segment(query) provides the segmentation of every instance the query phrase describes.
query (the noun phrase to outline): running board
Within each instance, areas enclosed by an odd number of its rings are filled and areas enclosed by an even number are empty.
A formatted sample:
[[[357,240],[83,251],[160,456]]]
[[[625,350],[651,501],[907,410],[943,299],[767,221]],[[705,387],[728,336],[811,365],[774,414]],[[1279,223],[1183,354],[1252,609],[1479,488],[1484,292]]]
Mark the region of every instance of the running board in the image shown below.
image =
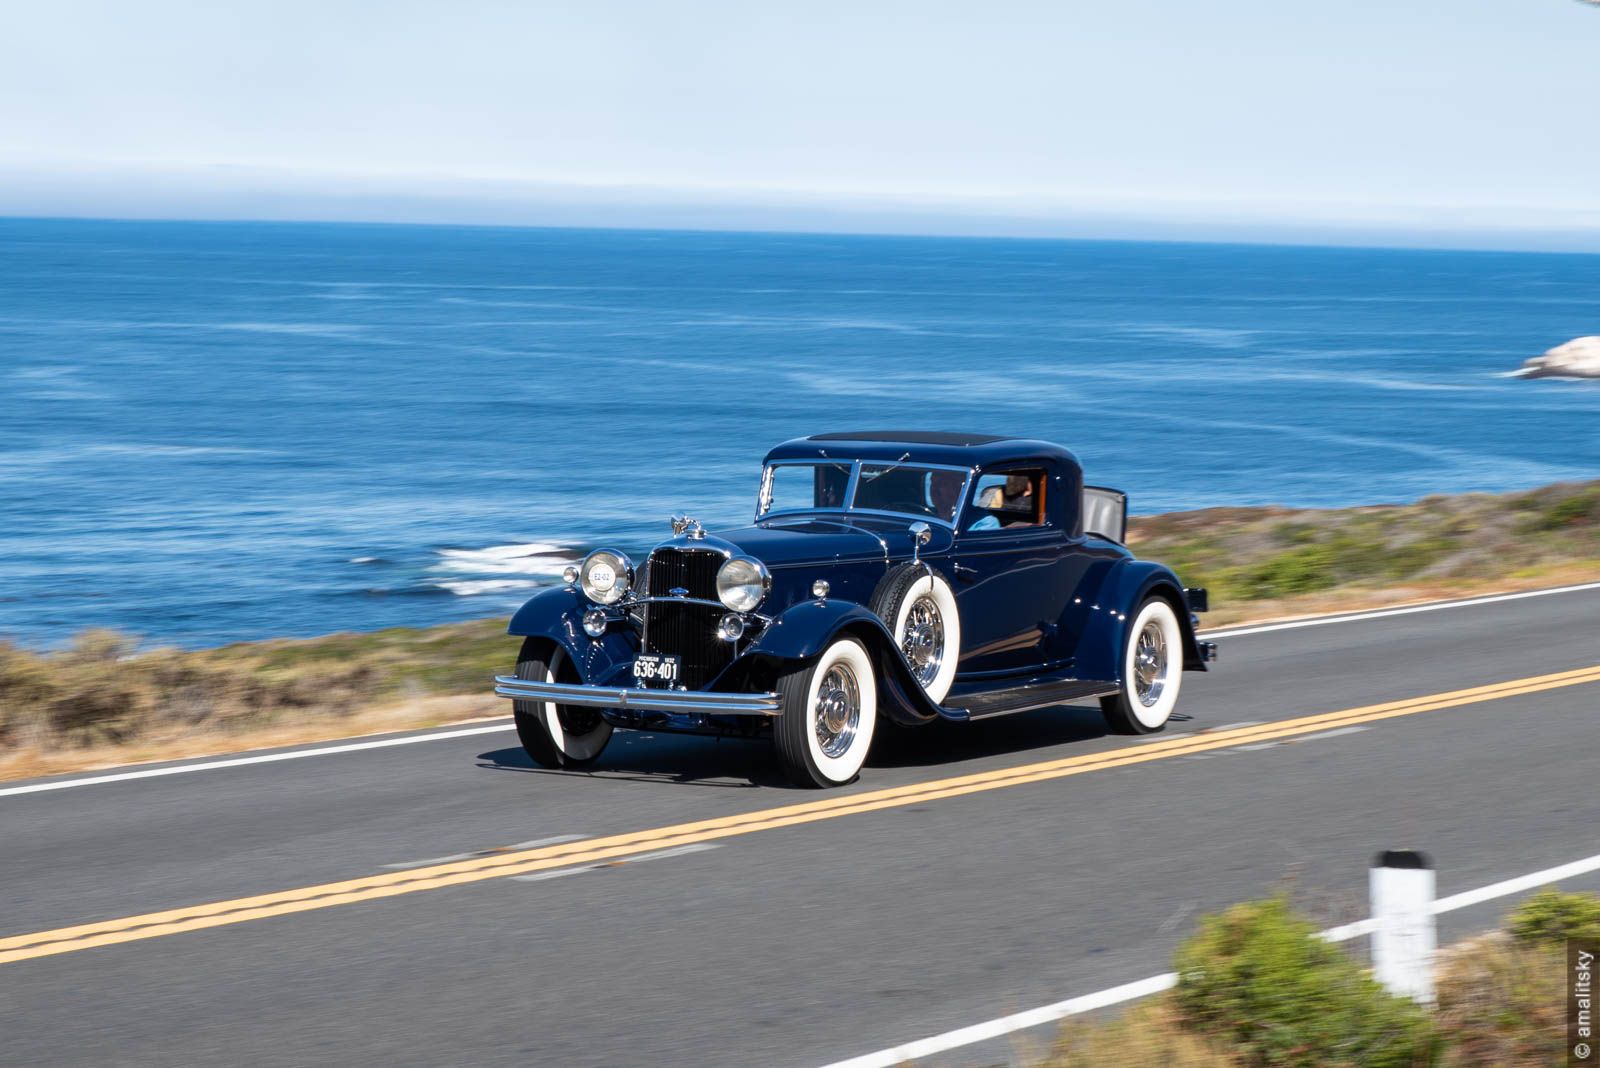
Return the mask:
[[[1060,705],[1088,698],[1114,694],[1121,688],[1115,682],[1071,679],[1010,688],[948,698],[946,706],[953,719],[976,720]]]

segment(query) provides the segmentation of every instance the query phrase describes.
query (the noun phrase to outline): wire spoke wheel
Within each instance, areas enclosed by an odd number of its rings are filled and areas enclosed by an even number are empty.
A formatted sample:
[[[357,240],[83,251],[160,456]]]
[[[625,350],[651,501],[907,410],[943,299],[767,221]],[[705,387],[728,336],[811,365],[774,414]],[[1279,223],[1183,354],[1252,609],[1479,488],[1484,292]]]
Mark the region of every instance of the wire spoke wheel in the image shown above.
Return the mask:
[[[831,665],[820,683],[815,707],[816,735],[819,748],[829,757],[839,757],[849,749],[859,728],[861,715],[860,685],[848,664],[841,662]]]
[[[1169,661],[1166,639],[1161,626],[1152,619],[1144,625],[1138,636],[1134,657],[1136,696],[1145,707],[1154,706],[1160,701],[1169,669]]]
[[[906,622],[900,637],[901,647],[919,682],[925,687],[929,686],[937,677],[944,663],[945,655],[945,634],[944,619],[938,604],[931,596],[924,595],[917,598],[907,611]]]
[[[907,673],[933,703],[943,701],[954,682],[962,647],[961,619],[954,591],[946,577],[928,562],[899,564],[881,579],[870,601],[870,610],[878,616],[904,662]]]
[[[878,719],[878,691],[875,665],[866,647],[855,637],[841,637],[832,642],[814,661],[799,663],[778,677],[776,688],[782,699],[782,709],[773,724],[774,745],[790,779],[798,785],[816,787],[839,786],[856,779],[871,748]]]

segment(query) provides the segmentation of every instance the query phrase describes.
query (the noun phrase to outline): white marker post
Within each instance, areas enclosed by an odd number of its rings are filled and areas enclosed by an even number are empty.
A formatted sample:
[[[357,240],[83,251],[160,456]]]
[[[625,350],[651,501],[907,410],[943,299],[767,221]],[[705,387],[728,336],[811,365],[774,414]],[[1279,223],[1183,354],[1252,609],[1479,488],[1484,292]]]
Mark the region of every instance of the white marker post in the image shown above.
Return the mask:
[[[1375,977],[1389,992],[1426,1004],[1434,1003],[1433,962],[1436,946],[1436,925],[1433,910],[1435,891],[1435,870],[1426,855],[1412,850],[1388,850],[1377,855],[1370,872],[1371,913],[1377,926],[1372,936],[1372,958]]]

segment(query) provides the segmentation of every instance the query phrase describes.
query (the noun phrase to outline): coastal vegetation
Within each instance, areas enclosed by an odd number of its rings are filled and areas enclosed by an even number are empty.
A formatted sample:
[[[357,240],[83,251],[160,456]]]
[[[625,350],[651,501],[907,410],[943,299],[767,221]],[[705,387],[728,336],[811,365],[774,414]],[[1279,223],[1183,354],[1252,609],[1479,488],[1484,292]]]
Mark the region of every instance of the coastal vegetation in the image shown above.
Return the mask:
[[[1433,496],[1412,504],[1364,506],[1331,510],[1223,507],[1137,518],[1131,524],[1130,543],[1141,556],[1169,563],[1187,584],[1208,587],[1214,609],[1206,621],[1214,626],[1271,616],[1365,606],[1496,589],[1548,585],[1600,575],[1600,481],[1557,484],[1522,493]]]
[[[1592,936],[1600,919],[1600,896],[1545,890],[1527,899],[1508,916],[1503,929],[1444,949],[1435,965],[1436,1004],[1427,1008],[1385,992],[1351,951],[1318,938],[1316,924],[1295,910],[1286,896],[1242,904],[1202,920],[1174,957],[1177,987],[1112,1019],[1069,1020],[1035,1068],[1134,1068],[1157,1063],[1182,1068],[1434,1067],[1451,1068],[1532,1068],[1562,1062],[1564,1050],[1565,938]]]
[[[423,726],[504,713],[506,704],[487,693],[487,679],[511,666],[519,641],[506,635],[502,618],[467,623],[241,643],[203,650],[152,649],[130,634],[85,630],[67,647],[43,652],[0,641],[0,778]],[[1212,607],[1206,626],[1600,578],[1600,481],[1554,485],[1526,492],[1429,497],[1412,504],[1331,509],[1219,508],[1134,518],[1129,541],[1140,556],[1170,563],[1187,584],[1209,587]]]

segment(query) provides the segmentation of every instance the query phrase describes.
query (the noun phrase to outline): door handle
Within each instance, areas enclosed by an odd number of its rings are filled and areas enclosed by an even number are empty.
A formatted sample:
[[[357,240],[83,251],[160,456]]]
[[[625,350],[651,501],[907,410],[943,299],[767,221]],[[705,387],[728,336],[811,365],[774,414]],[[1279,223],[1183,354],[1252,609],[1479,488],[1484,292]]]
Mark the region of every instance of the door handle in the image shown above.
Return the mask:
[[[969,582],[975,581],[979,573],[976,569],[957,563],[952,563],[952,570],[955,576],[962,581]]]

